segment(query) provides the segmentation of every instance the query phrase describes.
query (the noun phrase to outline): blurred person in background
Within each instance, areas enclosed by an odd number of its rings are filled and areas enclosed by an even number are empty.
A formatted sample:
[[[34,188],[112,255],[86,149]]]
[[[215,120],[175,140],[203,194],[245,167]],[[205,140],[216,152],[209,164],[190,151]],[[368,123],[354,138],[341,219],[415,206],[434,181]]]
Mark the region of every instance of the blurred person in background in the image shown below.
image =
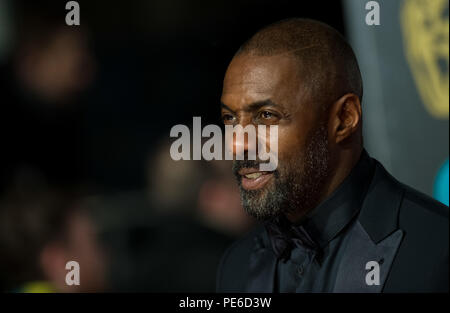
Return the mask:
[[[197,222],[220,233],[237,237],[250,228],[253,220],[243,212],[240,200],[239,190],[234,182],[234,178],[229,172],[232,165],[231,161],[220,161],[216,160],[210,161],[174,161],[170,155],[170,145],[162,144],[148,165],[149,194],[159,213],[163,215],[182,215],[193,216]]]
[[[230,242],[247,231],[253,223],[252,219],[243,212],[240,200],[239,191],[236,187],[232,176],[229,172],[231,161],[175,161],[170,157],[170,144],[161,144],[149,162],[148,180],[150,198],[160,219],[159,230],[162,240],[154,246],[148,246],[149,252],[157,251],[160,259],[149,262],[148,266],[155,269],[154,280],[160,282],[161,286],[167,285],[169,291],[193,292],[213,292],[216,276],[214,269],[218,266],[221,254]]]
[[[104,291],[106,286],[105,275],[105,259],[96,235],[96,228],[89,212],[73,194],[52,190],[19,188],[8,192],[8,196],[0,200],[0,282],[2,291],[11,292],[41,293],[46,292],[95,292]],[[69,272],[65,264],[70,261],[75,261],[79,263],[80,285],[66,285],[66,276]]]
[[[229,173],[231,165],[231,161],[212,161],[208,163],[203,162],[202,166],[209,166],[212,173],[211,177],[207,178],[200,187],[198,198],[197,216],[201,224],[216,231],[236,238],[246,232],[252,226],[254,221],[243,211],[239,195],[239,191],[232,177]]]
[[[95,64],[88,43],[86,29],[80,27],[72,28],[66,25],[61,15],[61,8],[51,1],[45,1],[37,3],[19,1],[15,3],[14,27],[15,39],[13,48],[7,62],[0,69],[0,90],[2,106],[2,112],[0,116],[2,151],[2,158],[0,168],[2,189],[6,188],[18,173],[34,176],[39,175],[51,185],[67,185],[79,183],[84,176],[83,127],[84,111],[83,98],[95,75]]]
[[[222,254],[227,246],[237,237],[247,231],[254,221],[243,212],[240,202],[239,192],[229,171],[232,163],[225,161],[173,161],[170,156],[170,145],[165,143],[157,146],[149,159],[147,175],[148,184],[145,190],[118,193],[113,195],[103,195],[91,199],[90,206],[94,208],[99,220],[103,221],[101,232],[101,237],[111,264],[109,275],[112,291],[162,292],[214,292],[216,269]]]

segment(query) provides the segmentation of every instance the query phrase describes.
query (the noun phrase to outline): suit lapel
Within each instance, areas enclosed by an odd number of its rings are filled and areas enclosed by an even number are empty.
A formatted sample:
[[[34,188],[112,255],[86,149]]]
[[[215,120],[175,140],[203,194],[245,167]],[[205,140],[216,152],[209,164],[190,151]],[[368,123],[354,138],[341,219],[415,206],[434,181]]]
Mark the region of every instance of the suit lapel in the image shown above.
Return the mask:
[[[376,161],[376,168],[374,176],[363,203],[357,220],[352,227],[345,248],[344,255],[339,267],[333,292],[381,292],[388,276],[388,274],[403,237],[403,232],[398,226],[398,214],[404,191],[399,183],[391,176],[387,172],[381,164]],[[366,276],[371,269],[366,270],[366,264],[371,261],[376,261],[379,265],[379,285],[368,285],[366,282]]]
[[[342,292],[347,293],[351,292],[372,293],[377,293],[381,292],[396,254],[401,242],[404,233],[399,229],[383,240],[378,243],[373,242],[358,220],[354,225],[349,235],[348,241],[345,247],[345,252],[340,264],[333,292]],[[366,276],[371,270],[366,268],[366,264],[371,261],[376,261],[379,265],[379,284],[370,285],[366,283]]]

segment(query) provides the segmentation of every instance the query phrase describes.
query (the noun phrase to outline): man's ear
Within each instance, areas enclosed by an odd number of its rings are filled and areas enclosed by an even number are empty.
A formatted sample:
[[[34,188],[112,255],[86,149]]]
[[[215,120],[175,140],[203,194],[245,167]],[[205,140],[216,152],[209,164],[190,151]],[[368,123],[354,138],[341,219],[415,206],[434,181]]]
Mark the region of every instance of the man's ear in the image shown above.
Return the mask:
[[[343,96],[334,103],[331,108],[329,118],[329,124],[331,135],[334,140],[336,144],[340,143],[350,137],[353,133],[359,129],[362,121],[362,115],[361,104],[358,96],[352,93],[348,93]]]

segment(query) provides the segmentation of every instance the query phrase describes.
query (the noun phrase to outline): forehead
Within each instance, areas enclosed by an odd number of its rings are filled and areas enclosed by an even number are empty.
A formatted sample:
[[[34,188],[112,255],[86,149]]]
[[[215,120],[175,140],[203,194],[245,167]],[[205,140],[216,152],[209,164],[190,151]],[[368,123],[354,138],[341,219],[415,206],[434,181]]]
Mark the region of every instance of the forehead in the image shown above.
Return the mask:
[[[234,58],[228,68],[225,76],[222,95],[222,102],[230,106],[238,106],[269,99],[287,108],[297,103],[302,97],[301,79],[298,67],[298,61],[292,56],[288,54],[281,54],[273,56],[259,56],[241,55]]]

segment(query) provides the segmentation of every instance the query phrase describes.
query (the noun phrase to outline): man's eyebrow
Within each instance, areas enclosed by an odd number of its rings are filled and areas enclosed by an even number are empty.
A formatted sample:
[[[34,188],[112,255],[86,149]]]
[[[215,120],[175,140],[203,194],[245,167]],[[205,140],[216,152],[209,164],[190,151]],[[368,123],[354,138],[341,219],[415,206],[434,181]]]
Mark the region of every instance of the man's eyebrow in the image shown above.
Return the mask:
[[[270,106],[274,107],[274,106],[278,107],[281,106],[277,104],[270,99],[266,99],[268,100],[265,100],[254,102],[246,106],[245,111],[253,111],[265,106]],[[234,113],[234,112],[230,107],[225,104],[221,102],[221,107],[230,111]]]
[[[279,105],[274,102],[270,99],[268,99],[266,100],[258,101],[250,104],[248,105],[248,109],[246,110],[251,111],[256,110],[262,107],[269,106],[274,107],[278,107]]]
[[[232,109],[222,102],[221,103],[221,108],[227,109],[228,110],[234,113],[234,111]]]

